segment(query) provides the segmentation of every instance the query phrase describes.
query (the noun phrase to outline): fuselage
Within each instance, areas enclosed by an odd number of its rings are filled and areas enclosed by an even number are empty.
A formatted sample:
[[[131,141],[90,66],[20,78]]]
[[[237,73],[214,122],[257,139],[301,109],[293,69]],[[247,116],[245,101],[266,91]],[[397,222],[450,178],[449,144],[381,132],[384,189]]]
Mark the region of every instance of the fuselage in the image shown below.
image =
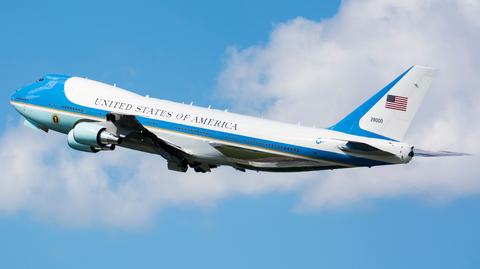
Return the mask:
[[[18,90],[11,97],[11,104],[32,124],[40,129],[51,130],[67,134],[80,122],[105,122],[108,112],[124,115],[134,115],[143,126],[159,137],[191,154],[192,161],[206,163],[214,167],[220,165],[228,165],[238,168],[265,171],[301,171],[331,169],[353,167],[369,167],[379,165],[406,163],[411,159],[409,145],[397,141],[371,137],[357,136],[328,129],[314,128],[237,114],[219,110],[178,103],[139,95],[117,87],[84,78],[59,75],[47,75],[34,83]],[[393,153],[387,156],[365,155],[340,149],[349,141],[366,143]],[[123,146],[137,150],[154,153],[147,148],[129,144]],[[223,145],[220,149],[214,145]]]

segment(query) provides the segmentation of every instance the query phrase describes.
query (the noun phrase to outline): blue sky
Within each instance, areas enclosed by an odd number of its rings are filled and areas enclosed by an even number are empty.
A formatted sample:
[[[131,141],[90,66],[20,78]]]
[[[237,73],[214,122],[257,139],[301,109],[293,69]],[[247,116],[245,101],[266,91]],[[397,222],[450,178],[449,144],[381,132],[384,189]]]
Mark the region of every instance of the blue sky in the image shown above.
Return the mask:
[[[242,186],[239,190],[217,194],[196,195],[191,202],[188,197],[153,206],[148,203],[147,224],[133,227],[103,220],[102,216],[80,212],[75,208],[58,210],[49,204],[70,204],[68,194],[59,194],[65,189],[55,189],[41,199],[47,206],[39,209],[28,204],[36,199],[28,197],[16,207],[1,204],[8,200],[0,198],[0,268],[141,268],[162,267],[189,268],[322,268],[476,268],[480,265],[479,200],[478,168],[453,176],[441,171],[436,175],[431,163],[422,162],[412,168],[401,168],[346,172],[314,172],[310,175],[269,176],[226,172],[219,173],[228,182],[246,181],[267,187]],[[327,68],[358,74],[362,78],[381,77],[371,82],[359,82],[365,91],[334,107],[312,113],[294,109],[298,101],[289,92],[273,91],[268,83],[275,85],[276,60],[287,54],[278,48],[302,35],[290,34],[295,29],[304,34],[327,29],[318,36],[328,39],[337,31],[346,34],[331,38],[346,52],[350,46],[363,47],[365,38],[348,42],[369,14],[355,16],[349,21],[329,21],[339,13],[339,1],[267,1],[161,1],[137,1],[133,4],[126,1],[87,1],[76,3],[61,1],[28,1],[4,3],[0,11],[0,29],[3,37],[0,46],[0,97],[5,103],[0,107],[5,123],[0,126],[0,137],[6,137],[20,129],[53,149],[66,147],[59,136],[38,134],[32,136],[18,126],[21,117],[8,105],[8,98],[13,91],[46,73],[61,73],[88,77],[161,98],[240,110],[257,109],[231,98],[231,92],[240,100],[252,93],[247,89],[231,89],[230,81],[243,85],[255,85],[260,97],[278,102],[264,110],[271,117],[289,121],[305,116],[310,123],[335,108],[340,111],[331,113],[337,117],[352,109],[358,98],[370,95],[372,87],[379,87],[416,59],[412,51],[397,51],[398,57],[380,53],[379,58],[362,51],[339,57],[334,49],[311,61],[333,60]],[[67,153],[70,160],[81,159],[80,164],[96,161],[93,170],[106,172],[111,189],[130,178],[115,159],[104,164],[102,155],[85,160],[80,153]],[[234,74],[243,65],[254,71],[271,68],[260,86]],[[441,100],[451,93],[464,104],[479,97],[466,91],[459,95],[440,88],[431,100]],[[445,146],[459,147],[471,144],[478,149],[478,142],[449,143],[449,132],[439,132],[446,136],[431,138],[432,143],[445,140]],[[345,79],[330,79],[324,75],[320,86],[346,88]],[[414,184],[407,178],[428,166],[427,179]],[[336,59],[345,59],[352,67],[361,64],[369,65],[365,70],[380,70],[378,75],[339,64]],[[194,176],[174,179],[191,185],[212,181]],[[307,41],[306,50],[316,53],[313,47],[323,46],[324,40]],[[452,169],[468,169],[460,162],[453,166],[441,161],[434,164]],[[420,119],[436,115],[438,107],[428,106]],[[292,109],[286,117],[275,105],[282,107],[282,102],[291,103]],[[350,16],[349,9],[355,9],[355,1],[347,1],[343,18]],[[304,98],[310,94],[309,87],[299,83],[298,88]],[[16,150],[28,151],[29,147],[2,142]],[[73,223],[84,214],[88,215],[87,225]],[[427,143],[418,130],[410,139]],[[25,163],[24,168],[40,173],[38,166]],[[370,182],[371,177],[379,177],[372,187],[357,182]],[[125,151],[119,153],[127,159],[138,155]],[[392,19],[388,29],[402,30]],[[288,44],[288,53],[304,45]],[[161,160],[155,159],[159,170],[165,169]],[[126,218],[145,217],[133,213]],[[389,180],[392,173],[401,180]],[[322,93],[328,103],[336,103]],[[478,29],[478,23],[465,30]],[[68,216],[59,221],[56,214]],[[441,122],[431,128],[443,128]],[[116,178],[117,168],[123,176]],[[41,184],[50,184],[37,177]],[[393,186],[381,183],[394,181]],[[296,178],[303,183],[295,186]],[[458,48],[464,44],[452,42]],[[4,178],[9,172],[4,166]],[[293,59],[303,58],[295,53]],[[365,53],[365,59],[357,57]]]
[[[212,101],[211,93],[216,88],[216,80],[221,70],[227,47],[231,46],[244,47],[266,41],[273,25],[300,16],[317,19],[332,15],[338,7],[338,2],[334,1],[321,2],[309,1],[300,4],[287,1],[263,1],[259,3],[252,1],[227,2],[223,1],[210,1],[206,3],[191,1],[138,1],[133,4],[128,1],[87,1],[66,4],[60,1],[5,3],[2,9],[1,28],[5,38],[2,43],[2,70],[6,79],[3,86],[2,97],[7,97],[12,90],[47,72],[72,74],[100,80],[128,88],[133,88],[137,91],[180,101],[194,101],[204,104]]]
[[[242,198],[225,201],[215,209],[207,212],[182,208],[173,208],[161,214],[153,228],[143,231],[124,231],[104,229],[88,229],[74,230],[53,225],[40,224],[24,216],[3,217],[1,224],[2,231],[2,264],[7,267],[29,268],[34,267],[56,268],[63,267],[76,268],[95,267],[141,268],[173,266],[182,268],[196,266],[212,268],[243,268],[247,267],[308,268],[328,267],[333,268],[423,268],[427,267],[446,268],[475,268],[480,261],[477,248],[479,236],[475,231],[480,223],[475,213],[478,208],[478,200],[468,199],[440,208],[419,205],[414,201],[381,201],[374,210],[360,211],[333,212],[318,214],[297,214],[290,211],[294,198],[287,195],[273,195],[260,198]]]

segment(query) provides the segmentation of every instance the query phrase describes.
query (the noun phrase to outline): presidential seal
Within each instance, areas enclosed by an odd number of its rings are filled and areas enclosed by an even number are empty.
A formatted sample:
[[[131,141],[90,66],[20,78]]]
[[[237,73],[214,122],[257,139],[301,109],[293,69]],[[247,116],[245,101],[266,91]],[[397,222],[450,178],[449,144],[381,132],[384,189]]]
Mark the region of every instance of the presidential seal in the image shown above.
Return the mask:
[[[58,124],[60,119],[58,115],[54,114],[52,117],[52,121],[54,124]]]

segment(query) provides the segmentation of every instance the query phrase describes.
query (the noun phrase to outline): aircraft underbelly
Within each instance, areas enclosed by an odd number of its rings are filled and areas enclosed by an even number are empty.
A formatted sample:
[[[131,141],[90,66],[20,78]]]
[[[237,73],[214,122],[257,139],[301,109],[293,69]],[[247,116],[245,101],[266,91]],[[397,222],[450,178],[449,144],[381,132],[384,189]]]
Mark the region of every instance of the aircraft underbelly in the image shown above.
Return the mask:
[[[349,165],[334,163],[330,161],[310,158],[282,152],[231,143],[232,142],[214,141],[207,138],[199,137],[191,137],[187,135],[181,135],[162,130],[153,130],[157,136],[164,140],[176,145],[183,151],[187,153],[191,156],[191,160],[202,163],[207,163],[211,165],[228,165],[239,168],[263,171],[306,171],[332,169],[349,167]],[[148,150],[142,149],[148,152]]]

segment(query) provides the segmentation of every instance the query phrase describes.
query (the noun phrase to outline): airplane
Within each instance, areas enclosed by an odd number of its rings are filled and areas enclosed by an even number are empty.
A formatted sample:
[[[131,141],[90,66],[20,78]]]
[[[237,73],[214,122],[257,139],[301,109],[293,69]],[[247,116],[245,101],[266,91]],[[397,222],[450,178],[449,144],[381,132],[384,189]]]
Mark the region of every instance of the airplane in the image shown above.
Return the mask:
[[[404,72],[336,124],[326,129],[302,126],[227,112],[143,96],[121,88],[85,78],[63,75],[46,75],[31,84],[16,91],[11,97],[10,103],[24,118],[27,126],[47,132],[51,130],[66,134],[68,146],[76,150],[93,153],[113,150],[118,146],[159,155],[166,159],[168,170],[185,172],[190,168],[203,173],[220,166],[230,166],[243,172],[247,170],[277,172],[294,172],[400,164],[406,164],[415,156],[433,157],[438,156],[458,156],[467,154],[445,151],[436,152],[416,149],[413,145],[401,142],[437,71],[433,68],[415,65]]]

